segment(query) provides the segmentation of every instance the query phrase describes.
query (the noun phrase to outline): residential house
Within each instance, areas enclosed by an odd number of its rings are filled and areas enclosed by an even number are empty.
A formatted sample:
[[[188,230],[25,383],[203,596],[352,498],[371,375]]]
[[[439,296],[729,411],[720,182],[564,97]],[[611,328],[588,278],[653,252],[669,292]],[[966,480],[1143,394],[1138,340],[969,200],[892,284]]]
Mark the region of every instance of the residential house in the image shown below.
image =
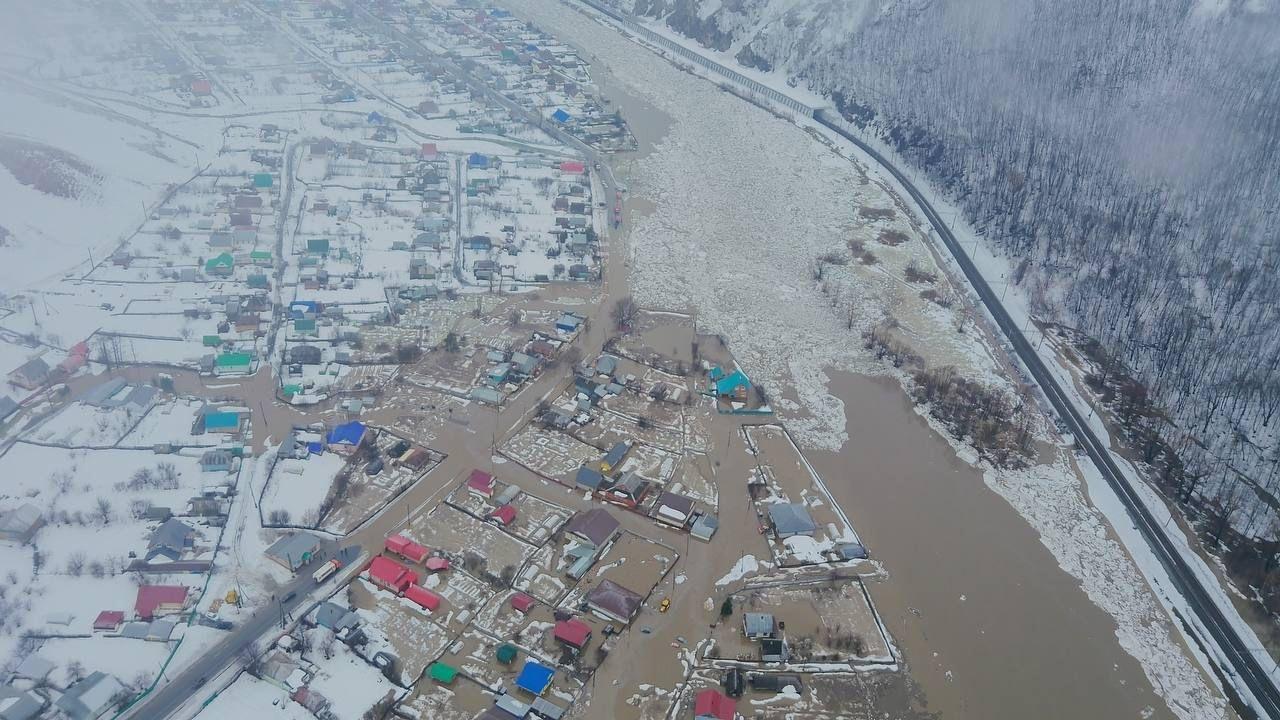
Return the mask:
[[[403,591],[404,597],[412,602],[429,611],[434,612],[438,610],[442,602],[442,598],[437,594],[432,591],[415,584],[409,584]]]
[[[429,549],[399,534],[395,534],[387,537],[384,543],[385,550],[402,557],[413,562],[421,563],[429,556]]]
[[[743,614],[743,635],[749,640],[757,640],[776,637],[776,624],[774,616],[769,613],[747,612]]]
[[[510,601],[512,608],[523,614],[528,614],[535,604],[535,601],[533,597],[523,592],[517,592],[511,596]]]
[[[515,521],[517,513],[515,507],[509,504],[504,504],[499,507],[489,514],[489,519],[505,527],[509,527]]]
[[[372,561],[367,570],[368,577],[374,584],[398,594],[404,593],[410,585],[416,584],[418,580],[418,574],[384,556],[377,556]]]
[[[137,617],[143,620],[150,620],[158,616],[177,613],[185,610],[190,590],[183,586],[145,585],[138,588],[134,607]]]
[[[49,376],[50,367],[40,356],[29,360],[8,373],[7,377],[10,384],[29,390],[35,390],[42,386]]]
[[[157,558],[162,558],[172,562],[178,561],[194,547],[196,533],[194,529],[185,523],[174,518],[170,518],[153,530],[149,539],[145,559],[149,562]]]
[[[24,543],[29,542],[35,534],[44,523],[41,511],[34,505],[26,503],[18,507],[0,513],[0,540]]]
[[[614,444],[601,460],[600,465],[601,472],[608,473],[620,466],[630,448],[630,443],[626,441],[621,441]]]
[[[557,320],[555,326],[556,330],[566,334],[570,334],[576,331],[583,321],[583,318],[572,313],[563,313]]]
[[[369,435],[367,427],[362,423],[354,421],[339,425],[329,432],[326,438],[326,445],[330,450],[346,455],[352,455],[361,447]]]
[[[282,536],[265,550],[266,557],[292,572],[295,572],[312,561],[320,552],[322,548],[322,541],[318,536],[304,532],[297,532]]]
[[[24,690],[8,685],[1,685],[0,690],[0,720],[34,720],[40,716],[49,702],[44,696],[34,690]]]
[[[205,262],[204,270],[207,275],[218,277],[230,277],[234,272],[235,261],[233,257],[230,253],[224,252]]]
[[[659,497],[656,503],[655,517],[659,521],[682,529],[689,521],[692,514],[694,502],[691,498],[671,492],[664,492]]]
[[[113,676],[97,671],[92,673],[70,686],[55,702],[55,706],[67,720],[94,720],[105,715],[115,707],[127,690],[123,684]]]
[[[531,659],[526,659],[525,663],[515,680],[516,687],[535,696],[539,696],[546,691],[551,684],[555,672],[553,668]]]
[[[620,522],[607,511],[601,508],[593,508],[576,514],[565,524],[564,529],[567,534],[576,538],[597,548],[602,548],[619,535],[621,528]]]
[[[605,496],[606,500],[631,508],[639,506],[651,487],[651,482],[633,471],[627,473],[609,488]]]
[[[578,651],[584,649],[589,642],[592,632],[591,627],[583,621],[577,618],[571,618],[559,621],[555,624],[553,634],[555,640]]]
[[[234,411],[219,411],[207,407],[203,417],[204,431],[208,433],[222,433],[235,434],[240,432],[241,426],[241,418],[239,413]]]
[[[598,470],[587,465],[583,465],[577,470],[577,474],[573,479],[573,484],[582,489],[593,492],[608,486],[608,482],[605,482],[604,475],[600,474]]]
[[[231,352],[218,355],[214,362],[214,374],[221,375],[243,373],[251,373],[253,359],[251,354],[246,352]]]
[[[761,661],[768,662],[785,663],[790,659],[789,649],[784,639],[778,638],[763,638],[760,642]]]
[[[699,514],[690,529],[690,534],[696,538],[708,542],[718,529],[718,519],[713,516],[706,514]]]
[[[487,500],[491,498],[494,494],[496,481],[493,475],[478,469],[473,469],[467,481],[467,487],[469,492]]]
[[[0,422],[3,422],[18,411],[19,407],[18,403],[8,396],[0,396]]]
[[[604,617],[622,623],[629,623],[641,606],[643,599],[638,593],[626,588],[611,580],[604,579],[586,594],[585,601],[591,610]]]
[[[799,503],[774,503],[769,506],[769,515],[776,538],[783,539],[794,536],[812,536],[816,530],[816,525],[806,507]]]
[[[718,690],[712,688],[708,688],[696,693],[694,707],[694,720],[734,720],[736,711],[736,703]]]

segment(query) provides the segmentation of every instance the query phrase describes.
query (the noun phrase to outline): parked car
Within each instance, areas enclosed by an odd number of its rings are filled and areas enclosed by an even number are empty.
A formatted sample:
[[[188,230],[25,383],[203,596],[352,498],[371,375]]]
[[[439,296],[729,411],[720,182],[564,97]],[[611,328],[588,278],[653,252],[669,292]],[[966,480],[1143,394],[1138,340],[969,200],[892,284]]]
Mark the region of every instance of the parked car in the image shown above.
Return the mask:
[[[385,464],[383,459],[379,457],[368,464],[365,469],[365,473],[370,476],[377,476],[383,469]]]

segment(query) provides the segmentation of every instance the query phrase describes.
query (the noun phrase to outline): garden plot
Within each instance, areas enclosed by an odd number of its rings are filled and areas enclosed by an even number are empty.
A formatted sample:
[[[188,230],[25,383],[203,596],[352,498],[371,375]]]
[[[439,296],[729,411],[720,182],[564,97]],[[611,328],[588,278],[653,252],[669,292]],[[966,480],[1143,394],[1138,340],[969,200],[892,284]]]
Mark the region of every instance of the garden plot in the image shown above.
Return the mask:
[[[108,448],[120,443],[143,418],[149,407],[124,406],[109,408],[96,407],[82,403],[74,403],[67,406],[26,435],[26,439],[36,442],[84,448]]]
[[[612,447],[616,442],[629,441],[636,445],[630,453],[635,453],[641,446],[651,448],[644,453],[651,456],[655,454],[678,454],[683,451],[683,431],[679,426],[672,428],[636,422],[633,418],[606,411],[595,414],[593,421],[576,430],[574,435],[582,441],[598,447]]]
[[[663,448],[636,442],[632,447],[622,464],[616,472],[623,474],[634,472],[642,477],[663,485],[669,484],[680,462],[680,455]]]
[[[200,470],[198,457],[179,454],[158,455],[150,450],[98,449],[68,449],[17,442],[0,459],[0,477],[7,478],[0,490],[0,502],[7,506],[30,503],[45,512],[103,520],[131,513],[135,503],[180,509],[185,508],[188,499],[199,494],[208,478]]]
[[[537,599],[551,606],[558,605],[575,582],[562,574],[566,564],[562,558],[562,548],[557,544],[548,544],[538,549],[521,570],[514,583],[514,587],[526,592]]]
[[[668,489],[696,500],[713,509],[718,508],[718,485],[712,478],[710,463],[705,455],[697,454],[686,454],[671,479],[671,483]]]
[[[453,641],[452,633],[433,620],[433,614],[408,600],[376,587],[357,577],[349,587],[349,597],[362,621],[366,634],[373,628],[385,640],[398,660],[397,668],[403,683],[411,684],[420,678],[425,668],[438,657]]]
[[[321,513],[335,485],[335,478],[345,470],[346,458],[336,453],[328,452],[317,455],[310,455],[305,459],[281,458],[272,466],[260,503],[260,509],[265,525],[289,525],[293,524],[316,527],[321,519]]]
[[[713,631],[714,646],[706,654],[706,658],[760,660],[760,642],[745,637],[743,631],[743,613],[766,613],[783,625],[776,632],[777,637],[785,639],[793,665],[808,663],[841,664],[826,670],[848,669],[859,664],[895,662],[894,656],[886,641],[879,618],[859,579],[762,586],[762,578],[755,578],[753,584],[733,594],[734,612],[730,622],[721,622]]]
[[[71,670],[77,665],[86,672],[103,671],[111,674],[132,687],[145,688],[154,680],[173,650],[172,642],[158,642],[132,638],[116,637],[95,634],[89,637],[51,638],[41,643],[36,654],[57,666],[49,679],[54,684],[64,687],[74,681]],[[171,639],[175,641],[180,637],[184,625],[180,623]]]
[[[487,579],[491,575],[496,578],[508,572],[513,573],[533,554],[533,547],[446,504],[439,504],[428,513],[414,516],[411,520],[406,535],[427,547],[440,550],[462,559],[461,564],[469,571]]]
[[[270,715],[274,720],[314,720],[315,716],[310,710],[291,700],[290,691],[258,678],[246,672],[239,675],[229,687],[216,695],[212,701],[200,711],[197,717],[201,720],[242,720]]]
[[[504,444],[501,451],[504,455],[543,476],[559,481],[571,482],[574,474],[580,466],[598,460],[602,453],[598,448],[587,444],[567,434],[529,424]]]
[[[575,608],[582,602],[586,594],[602,581],[608,579],[646,598],[662,580],[680,556],[674,549],[625,530],[603,556],[599,558],[561,605],[565,608]]]
[[[542,622],[549,624],[554,622],[553,609],[550,605],[536,602],[528,612],[522,612],[512,607],[512,599],[520,594],[520,591],[514,590],[496,595],[475,614],[474,624],[476,628],[497,638],[506,639],[523,637],[531,623]]]
[[[171,402],[159,404],[153,407],[120,442],[121,445],[135,447],[148,447],[166,443],[178,447],[205,447],[219,444],[220,438],[206,434],[193,434],[192,429],[201,410],[205,405],[204,401],[193,398],[180,398]]]
[[[427,354],[422,361],[403,374],[408,381],[421,387],[464,397],[478,384],[488,365],[483,351],[474,349],[463,352],[449,352],[443,349],[438,349]]]
[[[411,716],[432,720],[473,720],[482,712],[493,705],[494,695],[486,690],[482,685],[469,679],[463,671],[452,683],[445,685],[426,678],[418,683],[412,695],[399,706],[402,711],[417,714]],[[447,654],[440,660],[452,664],[459,661],[460,657]]]
[[[519,491],[508,503],[515,511],[515,517],[511,523],[504,526],[505,531],[533,545],[543,545],[572,514],[569,509],[541,498],[500,480],[495,480],[494,498],[502,497],[514,487]],[[469,491],[465,482],[451,491],[448,502],[479,519],[487,519],[497,508],[492,500],[487,500]]]
[[[750,448],[754,449],[757,466],[753,471],[752,496],[761,520],[768,526],[772,504],[791,503],[802,506],[812,520],[812,529],[780,539],[775,532],[769,534],[771,548],[776,562],[781,566],[796,565],[834,561],[839,559],[834,550],[839,546],[861,542],[842,511],[826,491],[821,479],[803,457],[784,429],[775,425],[745,426],[742,431]]]
[[[377,442],[377,457],[383,458],[384,468],[374,476],[369,473],[367,465],[373,458],[366,454],[348,464],[345,479],[338,479],[334,487],[341,486],[330,509],[322,518],[323,528],[331,532],[346,535],[441,463],[443,455],[427,448],[428,459],[417,468],[401,464],[389,456],[388,450],[402,441],[389,433],[380,433]]]
[[[636,313],[636,318],[628,332],[620,337],[614,345],[610,347],[610,351],[639,363],[678,375],[694,366],[695,362],[694,347],[696,341],[695,322],[692,316],[668,312],[641,310]]]
[[[374,705],[390,692],[399,697],[403,691],[394,685],[375,668],[342,643],[334,642],[331,646],[331,657],[325,657],[325,653],[312,650],[303,657],[314,665],[314,674],[305,686],[330,702],[329,710],[337,720],[361,720]]]

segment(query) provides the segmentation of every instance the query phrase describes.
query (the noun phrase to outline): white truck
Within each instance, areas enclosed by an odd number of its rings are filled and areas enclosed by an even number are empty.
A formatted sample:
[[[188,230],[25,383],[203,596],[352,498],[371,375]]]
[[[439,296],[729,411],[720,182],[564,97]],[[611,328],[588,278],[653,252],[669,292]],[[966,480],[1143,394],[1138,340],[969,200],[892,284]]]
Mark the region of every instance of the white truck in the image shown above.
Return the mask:
[[[334,574],[342,565],[337,559],[332,559],[324,564],[314,572],[312,577],[316,583],[322,583]]]

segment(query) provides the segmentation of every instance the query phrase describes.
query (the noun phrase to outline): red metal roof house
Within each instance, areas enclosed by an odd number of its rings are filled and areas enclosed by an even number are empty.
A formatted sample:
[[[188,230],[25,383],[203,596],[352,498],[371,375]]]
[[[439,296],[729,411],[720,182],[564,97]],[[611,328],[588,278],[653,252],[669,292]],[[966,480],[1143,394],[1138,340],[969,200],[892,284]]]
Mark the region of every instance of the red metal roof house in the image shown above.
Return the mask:
[[[494,510],[489,517],[504,526],[510,526],[514,521],[516,517],[516,511],[514,507],[508,504]]]
[[[423,143],[421,146],[421,151],[420,156],[422,160],[431,161],[436,160],[438,153],[437,145],[434,143]]]
[[[733,720],[735,716],[736,705],[734,701],[717,690],[709,688],[699,692],[695,698],[695,720]]]
[[[403,593],[408,586],[417,582],[418,575],[393,560],[380,555],[373,559],[367,571],[371,581],[379,586],[397,593]]]
[[[208,96],[212,94],[212,89],[210,81],[207,79],[201,78],[193,81],[190,85],[190,89],[194,96]]]
[[[124,611],[101,611],[93,623],[93,629],[96,631],[114,631],[124,622]]]
[[[467,486],[470,492],[487,499],[492,497],[495,485],[495,479],[493,475],[478,469],[473,469],[467,482]]]
[[[397,534],[387,537],[384,544],[386,550],[411,561],[421,563],[426,559],[429,553],[427,548],[401,535]]]
[[[427,570],[434,572],[438,572],[447,571],[450,567],[450,562],[446,557],[434,556],[426,559],[424,564]]]
[[[181,611],[185,608],[189,590],[184,586],[173,586],[149,585],[139,587],[135,603],[135,611],[138,617],[144,620],[149,620],[159,615],[176,613]]]
[[[555,623],[554,631],[554,639],[579,650],[583,649],[589,641],[592,633],[590,626],[575,617]]]
[[[559,169],[562,173],[575,174],[581,174],[585,172],[585,166],[583,162],[575,161],[564,161],[560,163]]]
[[[518,592],[511,597],[510,602],[512,608],[522,613],[527,614],[534,605],[535,601],[533,597],[523,592]]]
[[[416,584],[411,584],[404,590],[404,597],[425,609],[429,611],[434,612],[440,607],[442,600],[440,596],[433,592]]]

